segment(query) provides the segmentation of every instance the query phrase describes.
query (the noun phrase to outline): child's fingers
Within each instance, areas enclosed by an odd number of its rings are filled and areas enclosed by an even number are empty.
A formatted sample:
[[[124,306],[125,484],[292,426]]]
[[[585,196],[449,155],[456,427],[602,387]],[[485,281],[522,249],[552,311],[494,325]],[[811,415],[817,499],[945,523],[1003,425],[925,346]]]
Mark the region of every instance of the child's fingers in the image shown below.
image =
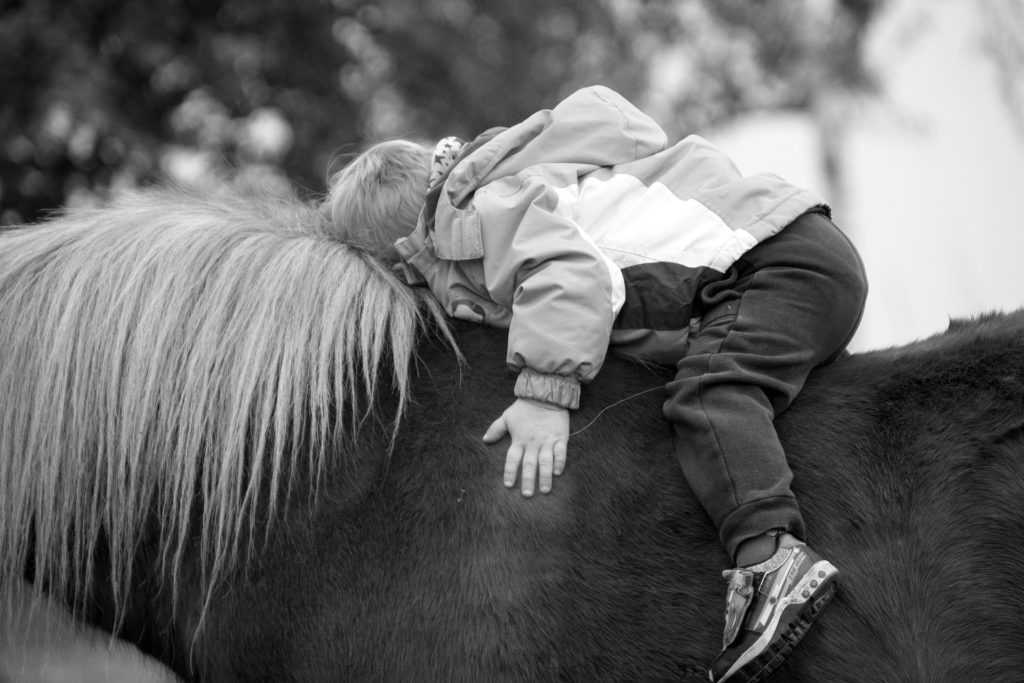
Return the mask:
[[[515,485],[516,477],[521,462],[523,458],[523,445],[518,443],[513,443],[509,448],[507,452],[504,470],[503,481],[506,487],[511,488]]]
[[[553,451],[554,459],[553,472],[556,477],[562,474],[565,468],[567,457],[567,442],[564,440],[557,440],[554,445]]]
[[[550,492],[552,487],[552,479],[554,462],[553,445],[552,441],[545,441],[540,449],[538,459],[539,476],[538,485],[540,491],[545,494]]]
[[[494,443],[502,439],[508,432],[507,425],[505,421],[504,414],[489,425],[482,439],[485,443]]]
[[[530,498],[534,492],[537,474],[538,454],[539,446],[535,443],[530,443],[525,448],[522,461],[521,478],[521,490],[523,495]]]

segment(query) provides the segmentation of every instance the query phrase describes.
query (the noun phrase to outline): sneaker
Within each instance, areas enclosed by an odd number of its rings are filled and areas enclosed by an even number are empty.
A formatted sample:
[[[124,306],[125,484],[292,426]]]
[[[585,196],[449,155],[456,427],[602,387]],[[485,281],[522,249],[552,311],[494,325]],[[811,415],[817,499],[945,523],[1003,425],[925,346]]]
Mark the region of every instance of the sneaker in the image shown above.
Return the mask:
[[[834,595],[837,569],[801,542],[780,547],[769,559],[759,564],[725,571],[722,576],[728,580],[728,586],[723,649],[709,671],[711,683],[726,681],[749,683],[762,681],[779,666],[803,636],[822,609]]]

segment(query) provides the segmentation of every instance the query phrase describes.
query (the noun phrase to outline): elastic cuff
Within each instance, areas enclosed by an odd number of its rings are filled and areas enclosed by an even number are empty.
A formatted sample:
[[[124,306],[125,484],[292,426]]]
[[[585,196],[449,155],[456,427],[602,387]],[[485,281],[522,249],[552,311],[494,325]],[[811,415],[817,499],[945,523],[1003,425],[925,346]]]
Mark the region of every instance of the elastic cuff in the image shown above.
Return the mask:
[[[730,558],[734,559],[739,545],[744,541],[762,534],[772,529],[782,529],[802,540],[805,536],[804,522],[795,498],[790,496],[774,496],[752,501],[742,505],[725,517],[719,528],[720,538]]]
[[[579,405],[580,393],[580,382],[573,377],[555,374],[544,374],[525,368],[520,373],[515,384],[514,395],[518,398],[536,400],[561,406],[570,409],[577,409]]]

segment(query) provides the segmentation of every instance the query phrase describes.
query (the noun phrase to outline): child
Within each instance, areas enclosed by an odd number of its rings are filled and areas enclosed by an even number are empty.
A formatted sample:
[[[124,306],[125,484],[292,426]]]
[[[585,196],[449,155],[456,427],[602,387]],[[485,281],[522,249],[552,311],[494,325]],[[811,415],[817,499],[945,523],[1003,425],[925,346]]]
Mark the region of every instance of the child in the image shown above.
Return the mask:
[[[803,544],[804,524],[790,486],[791,474],[772,421],[800,391],[810,371],[840,354],[858,324],[867,290],[862,265],[852,245],[829,220],[829,210],[816,196],[769,174],[743,178],[728,158],[700,137],[690,136],[670,147],[660,126],[616,93],[600,86],[585,89],[507,129],[491,129],[467,144],[448,137],[432,149],[407,141],[386,142],[369,149],[334,177],[327,205],[339,236],[396,264],[411,281],[425,282],[452,316],[509,329],[507,362],[518,373],[513,404],[489,427],[483,439],[490,444],[509,434],[503,483],[512,488],[519,472],[523,495],[547,491],[565,466],[570,410],[578,407],[580,387],[598,374],[609,344],[632,356],[677,365],[663,412],[675,427],[677,454],[686,478],[714,522],[736,568],[729,571],[723,650],[710,669],[711,680],[761,680],[777,667],[835,591],[836,568]]]

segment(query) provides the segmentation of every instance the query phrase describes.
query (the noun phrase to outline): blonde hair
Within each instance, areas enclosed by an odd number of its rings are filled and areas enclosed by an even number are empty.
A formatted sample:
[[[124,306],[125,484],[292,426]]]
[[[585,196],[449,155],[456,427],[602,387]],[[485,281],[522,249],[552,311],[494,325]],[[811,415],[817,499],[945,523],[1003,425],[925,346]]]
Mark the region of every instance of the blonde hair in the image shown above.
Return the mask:
[[[382,420],[374,414],[376,396],[394,396],[394,430],[408,398],[408,378],[418,332],[432,319],[447,330],[437,305],[401,283],[377,260],[328,237],[320,211],[295,201],[149,191],[125,196],[106,208],[77,210],[38,226],[0,232],[0,462],[0,620],[28,561],[35,565],[37,592],[43,584],[56,596],[70,595],[80,609],[95,578],[96,549],[105,546],[118,619],[123,616],[137,550],[152,519],[159,530],[159,553],[177,606],[185,554],[197,551],[201,588],[196,630],[200,628],[215,586],[259,537],[261,510],[271,518],[290,493],[296,470],[310,471],[314,483],[330,459],[343,458],[362,423]]]
[[[393,248],[394,241],[410,233],[415,227],[424,202],[429,176],[431,152],[426,148],[408,140],[393,140],[374,144],[331,178],[329,193],[325,203],[330,222],[329,230],[335,238],[368,251],[384,261],[393,262],[399,258]]]

